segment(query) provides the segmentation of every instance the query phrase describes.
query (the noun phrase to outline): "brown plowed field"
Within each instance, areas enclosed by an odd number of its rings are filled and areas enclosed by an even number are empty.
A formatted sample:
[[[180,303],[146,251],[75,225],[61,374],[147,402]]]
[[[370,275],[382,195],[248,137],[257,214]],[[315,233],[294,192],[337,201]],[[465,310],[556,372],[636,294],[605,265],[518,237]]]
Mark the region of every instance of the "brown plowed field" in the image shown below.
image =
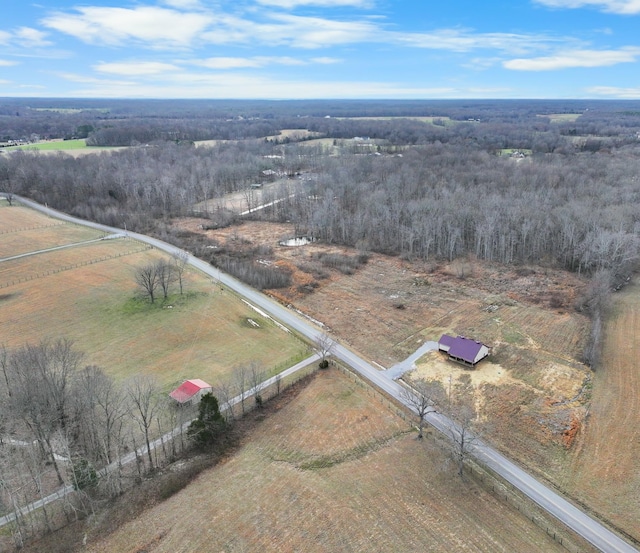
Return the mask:
[[[297,397],[264,420],[245,440],[239,451],[222,464],[205,472],[180,492],[105,537],[88,534],[86,551],[93,553],[230,552],[406,552],[423,551],[449,553],[453,551],[547,553],[565,550],[530,520],[472,481],[461,481],[432,437],[419,442],[404,422],[371,396],[370,392],[335,370],[320,372]]]

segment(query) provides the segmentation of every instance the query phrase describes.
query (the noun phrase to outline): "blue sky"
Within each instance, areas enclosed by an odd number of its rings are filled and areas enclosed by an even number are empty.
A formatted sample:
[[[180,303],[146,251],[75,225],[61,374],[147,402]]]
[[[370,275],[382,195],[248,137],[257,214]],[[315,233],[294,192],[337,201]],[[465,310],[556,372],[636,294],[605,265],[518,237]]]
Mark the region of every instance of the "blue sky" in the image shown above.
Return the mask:
[[[6,1],[0,17],[0,96],[135,98],[235,98],[239,99],[382,98],[407,99],[466,98],[640,98],[640,0],[345,0],[40,0]]]

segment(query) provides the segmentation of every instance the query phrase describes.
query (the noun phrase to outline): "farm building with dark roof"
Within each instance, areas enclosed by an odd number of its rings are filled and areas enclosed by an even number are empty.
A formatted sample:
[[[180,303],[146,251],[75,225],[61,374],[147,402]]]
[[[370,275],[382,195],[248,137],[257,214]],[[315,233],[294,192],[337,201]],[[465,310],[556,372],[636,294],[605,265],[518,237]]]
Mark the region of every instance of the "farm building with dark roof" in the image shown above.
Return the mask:
[[[466,366],[475,367],[477,363],[489,355],[489,347],[478,341],[460,336],[454,337],[447,335],[443,335],[440,339],[438,343],[439,350],[448,354],[449,359],[463,364]]]

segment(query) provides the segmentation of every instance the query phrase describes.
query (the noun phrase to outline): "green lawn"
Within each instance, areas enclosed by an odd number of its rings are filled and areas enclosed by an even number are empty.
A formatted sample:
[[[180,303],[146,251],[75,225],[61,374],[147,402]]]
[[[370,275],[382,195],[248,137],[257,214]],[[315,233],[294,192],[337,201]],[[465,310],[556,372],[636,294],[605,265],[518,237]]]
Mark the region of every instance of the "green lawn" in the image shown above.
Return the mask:
[[[14,150],[30,150],[53,151],[59,151],[83,149],[87,147],[85,139],[77,139],[75,140],[61,140],[41,142],[22,146],[16,146],[8,147],[5,149],[9,151]]]

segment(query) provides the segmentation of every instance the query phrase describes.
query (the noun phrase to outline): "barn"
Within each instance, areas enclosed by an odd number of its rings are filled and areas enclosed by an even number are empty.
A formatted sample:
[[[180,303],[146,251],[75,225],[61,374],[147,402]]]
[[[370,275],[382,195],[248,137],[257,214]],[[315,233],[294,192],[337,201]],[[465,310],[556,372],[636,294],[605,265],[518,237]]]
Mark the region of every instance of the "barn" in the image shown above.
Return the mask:
[[[185,381],[177,388],[170,393],[170,397],[180,404],[183,405],[199,402],[202,396],[212,391],[212,386],[200,379],[192,379]]]
[[[470,367],[475,367],[477,363],[489,355],[489,347],[481,342],[461,336],[453,337],[445,334],[440,339],[438,343],[439,351],[447,353],[449,359]]]

